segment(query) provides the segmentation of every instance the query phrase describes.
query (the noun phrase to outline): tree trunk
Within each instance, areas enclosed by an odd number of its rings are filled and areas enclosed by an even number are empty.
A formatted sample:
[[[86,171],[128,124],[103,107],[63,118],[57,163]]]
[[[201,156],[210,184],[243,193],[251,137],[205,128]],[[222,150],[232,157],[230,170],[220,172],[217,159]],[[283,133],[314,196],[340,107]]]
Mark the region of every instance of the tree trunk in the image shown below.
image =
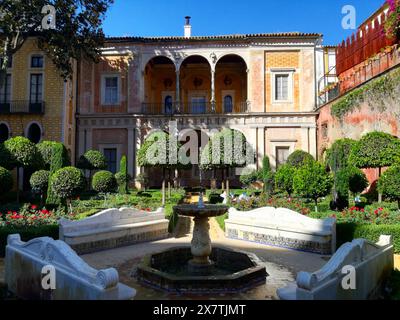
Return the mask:
[[[225,190],[225,169],[222,169],[222,186],[221,188],[224,193]]]
[[[228,206],[231,202],[230,193],[230,186],[228,174],[228,171],[226,173],[226,193],[228,197]],[[229,169],[225,169],[227,170]]]
[[[165,173],[165,169],[163,169],[163,173],[162,190],[162,207],[165,207],[166,203],[166,190]]]
[[[19,182],[20,178],[19,180],[20,172],[19,173],[20,169],[18,166],[16,170],[17,170],[17,198],[16,200],[18,204],[20,201],[20,180]]]
[[[379,192],[378,197],[378,202],[381,203],[382,203],[383,199],[383,196],[381,192]],[[381,178],[382,170],[382,169],[380,166],[378,170],[379,179]]]
[[[318,212],[318,199],[316,199],[315,202],[315,212],[319,213]]]

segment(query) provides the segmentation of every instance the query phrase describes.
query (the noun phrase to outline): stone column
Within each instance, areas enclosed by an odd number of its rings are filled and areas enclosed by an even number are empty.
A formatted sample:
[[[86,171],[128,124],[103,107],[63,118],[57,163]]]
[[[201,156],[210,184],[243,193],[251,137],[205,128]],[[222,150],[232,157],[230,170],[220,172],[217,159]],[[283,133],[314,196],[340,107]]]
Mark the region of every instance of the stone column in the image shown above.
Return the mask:
[[[247,112],[251,112],[251,99],[250,101],[251,93],[251,82],[250,75],[251,77],[250,70],[251,69],[247,69],[246,71],[247,75],[247,96],[246,100],[247,108]]]
[[[180,69],[176,70],[176,96],[175,100],[176,104],[176,110],[179,114],[181,112],[181,108],[180,93]]]
[[[136,145],[134,142],[134,128],[128,128],[128,154],[127,161],[128,169],[128,173],[132,178],[134,175],[134,162]]]
[[[258,161],[257,160],[258,168],[261,168],[263,159],[266,155],[265,138],[265,130],[267,130],[263,127],[259,127],[258,129],[257,127],[257,140],[258,146],[257,144],[258,153],[257,157]]]
[[[211,70],[211,112],[214,113],[216,112],[216,108],[215,93],[215,70]]]
[[[309,130],[309,140],[310,150],[310,154],[316,159],[318,158],[317,151],[317,131],[316,127],[310,127]]]
[[[140,126],[136,128],[135,133],[135,139],[136,151],[140,149],[141,145],[141,139],[142,139],[141,135],[141,131]],[[136,166],[135,173],[135,179],[141,172],[141,168],[138,164],[136,158],[135,165]]]

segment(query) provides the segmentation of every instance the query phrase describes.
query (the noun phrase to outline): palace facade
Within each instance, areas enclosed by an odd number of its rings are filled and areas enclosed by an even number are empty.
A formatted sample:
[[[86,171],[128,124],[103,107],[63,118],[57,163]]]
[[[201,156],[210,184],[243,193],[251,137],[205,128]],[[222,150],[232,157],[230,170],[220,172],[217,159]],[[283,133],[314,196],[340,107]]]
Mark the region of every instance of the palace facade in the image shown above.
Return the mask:
[[[318,81],[324,74],[324,49],[321,45],[322,38],[321,34],[289,33],[195,37],[191,35],[190,21],[187,17],[184,37],[157,37],[153,38],[131,37],[108,38],[100,63],[82,61],[77,68],[77,138],[76,142],[77,158],[89,149],[96,149],[105,153],[110,171],[118,171],[120,158],[127,155],[129,172],[134,178],[142,171],[136,164],[136,152],[148,135],[155,130],[168,130],[169,122],[176,121],[179,129],[194,129],[202,139],[199,147],[204,147],[211,130],[229,128],[241,131],[257,153],[256,166],[260,168],[263,156],[269,156],[273,169],[285,162],[288,156],[296,149],[305,150],[317,158],[317,101]],[[199,185],[199,171],[197,167],[179,173],[181,186]],[[150,173],[150,180],[154,186],[161,184],[161,173],[154,170]],[[234,181],[235,173],[231,172]]]

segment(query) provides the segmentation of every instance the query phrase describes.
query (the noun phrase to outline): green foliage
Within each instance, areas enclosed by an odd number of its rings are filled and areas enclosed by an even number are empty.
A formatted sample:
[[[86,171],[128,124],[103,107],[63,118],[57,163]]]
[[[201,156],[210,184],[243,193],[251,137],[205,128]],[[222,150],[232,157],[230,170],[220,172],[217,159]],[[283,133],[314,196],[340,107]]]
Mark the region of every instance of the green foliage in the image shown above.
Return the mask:
[[[2,167],[0,167],[0,194],[2,195],[8,192],[12,189],[13,185],[13,180],[12,175],[9,170],[6,169]]]
[[[264,186],[264,192],[266,192],[269,196],[269,194],[272,190],[274,185],[274,175],[271,168],[270,161],[269,157],[265,156],[262,161],[262,164],[261,175]]]
[[[384,112],[385,106],[384,100],[388,98],[393,98],[395,95],[395,88],[399,86],[400,80],[400,72],[396,70],[380,77],[366,84],[359,88],[353,90],[332,105],[331,114],[338,119],[341,120],[348,114],[354,111],[355,109],[360,107],[363,102],[367,102],[370,107],[378,104],[378,111]]]
[[[329,194],[332,188],[333,183],[333,179],[331,175],[325,171],[325,166],[315,161],[307,161],[304,165],[297,170],[294,176],[293,182],[293,186],[295,193],[305,198],[312,199],[317,203],[318,199],[325,196]]]
[[[38,193],[43,194],[47,191],[49,182],[50,172],[45,170],[41,170],[32,174],[31,178],[30,179],[30,184],[33,191]]]
[[[86,1],[72,0],[61,0],[48,1],[42,0],[24,1],[2,0],[0,10],[2,14],[0,20],[0,30],[2,30],[2,37],[0,43],[0,58],[8,58],[18,52],[28,38],[33,35],[37,37],[39,49],[45,52],[60,71],[61,75],[66,79],[72,76],[73,68],[73,61],[83,58],[97,61],[100,56],[100,50],[103,46],[105,37],[102,28],[102,23],[108,8],[114,0],[90,0]],[[41,9],[48,4],[54,5],[56,12],[55,29],[42,29],[42,21],[45,16],[41,13]],[[6,62],[0,68],[5,70]]]
[[[8,140],[4,143],[4,146],[11,156],[12,162],[14,165],[14,167],[32,168],[38,165],[38,159],[40,159],[36,146],[28,139],[24,137],[15,137]]]
[[[393,200],[394,200],[398,201],[399,205],[399,210],[400,208],[400,165],[395,165],[387,170],[381,177],[378,183],[378,190],[385,196]]]
[[[68,153],[64,145],[60,143],[53,144],[50,168],[48,187],[46,203],[48,206],[57,206],[61,204],[61,199],[55,195],[51,186],[51,182],[54,174],[59,170],[69,165]]]
[[[15,161],[13,161],[13,158],[11,153],[5,147],[4,143],[0,143],[0,166],[5,168],[9,170],[11,170],[15,168]]]
[[[335,172],[348,166],[348,160],[352,149],[356,143],[355,140],[344,138],[346,139],[340,139],[335,141],[331,147],[331,148],[327,150],[326,155],[326,164],[330,167],[331,171]]]
[[[100,152],[96,150],[89,150],[83,155],[82,155],[78,161],[77,167],[83,170],[102,170],[108,167],[107,166],[107,165],[105,156]]]
[[[300,150],[297,150],[291,154],[288,158],[286,163],[296,168],[302,167],[304,163],[308,161],[315,160],[313,156],[310,154],[304,151]]]
[[[147,174],[143,173],[139,173],[141,174],[138,174],[136,178],[136,182],[140,183],[143,188],[146,189],[147,185],[148,185],[149,181]]]
[[[50,167],[52,159],[53,149],[57,142],[49,141],[43,141],[38,144],[37,143],[37,148],[40,154],[43,161],[44,168],[48,170]]]
[[[349,162],[359,168],[380,168],[390,166],[400,158],[400,140],[386,133],[380,132],[372,132],[363,136],[360,141],[354,144],[349,158]]]
[[[249,172],[245,170],[244,170],[243,174],[240,177],[240,181],[243,185],[248,187],[249,186],[254,183],[262,180],[261,173],[261,171],[255,170]]]
[[[93,176],[92,183],[92,189],[100,193],[110,193],[115,192],[117,185],[116,179],[112,173],[108,171],[99,171]]]
[[[349,190],[354,194],[360,193],[364,191],[369,185],[369,182],[364,172],[358,168],[352,167],[349,170]]]
[[[204,148],[202,151],[200,158],[200,168],[203,170],[208,170],[234,168],[238,168],[246,166],[246,160],[254,153],[249,143],[248,144],[243,133],[232,129],[224,129],[220,132],[215,134]]]
[[[290,198],[293,192],[293,180],[296,170],[297,169],[289,164],[286,164],[279,167],[275,175],[275,180],[276,188],[279,190],[284,191],[288,193],[288,194]]]
[[[72,167],[67,167],[59,170],[52,176],[51,181],[51,187],[53,191],[56,196],[62,199],[70,199],[74,197],[79,195],[80,192],[82,192],[85,186],[85,181],[84,177],[82,173],[79,169]]]
[[[120,170],[115,176],[118,186],[118,190],[120,194],[127,194],[128,192],[128,184],[131,178],[128,173],[127,160],[126,156],[121,157],[120,166]]]

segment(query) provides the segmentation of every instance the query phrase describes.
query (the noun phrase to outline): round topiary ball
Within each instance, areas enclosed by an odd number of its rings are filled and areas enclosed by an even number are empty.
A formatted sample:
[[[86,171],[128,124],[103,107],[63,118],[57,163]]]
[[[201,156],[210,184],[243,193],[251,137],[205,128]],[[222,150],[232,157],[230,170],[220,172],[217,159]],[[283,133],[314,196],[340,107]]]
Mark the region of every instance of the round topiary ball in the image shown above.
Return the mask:
[[[1,195],[6,193],[10,191],[12,189],[13,185],[13,181],[12,174],[6,169],[2,167],[0,167],[0,193]]]
[[[40,193],[42,193],[46,191],[48,187],[48,183],[50,174],[50,172],[45,170],[41,170],[32,174],[31,178],[30,179],[30,184],[33,191]]]
[[[117,187],[117,182],[112,172],[106,171],[99,171],[93,176],[92,183],[92,189],[100,193],[108,193],[115,192],[115,191]]]
[[[296,168],[300,168],[301,167],[308,161],[313,161],[315,160],[313,156],[310,154],[302,150],[297,150],[291,154],[288,158],[286,163]]]
[[[79,195],[84,189],[85,185],[85,179],[81,171],[74,167],[67,167],[56,171],[52,177],[51,182],[51,187],[56,196],[62,199],[69,199]]]
[[[105,169],[107,166],[106,159],[104,155],[100,152],[95,150],[90,150],[85,153],[85,154],[81,156],[78,162],[78,168],[86,170],[98,170]]]
[[[9,152],[15,162],[16,166],[23,167],[35,167],[40,161],[40,156],[38,156],[38,151],[35,145],[28,139],[24,137],[15,137],[6,141],[4,144],[5,149]]]

